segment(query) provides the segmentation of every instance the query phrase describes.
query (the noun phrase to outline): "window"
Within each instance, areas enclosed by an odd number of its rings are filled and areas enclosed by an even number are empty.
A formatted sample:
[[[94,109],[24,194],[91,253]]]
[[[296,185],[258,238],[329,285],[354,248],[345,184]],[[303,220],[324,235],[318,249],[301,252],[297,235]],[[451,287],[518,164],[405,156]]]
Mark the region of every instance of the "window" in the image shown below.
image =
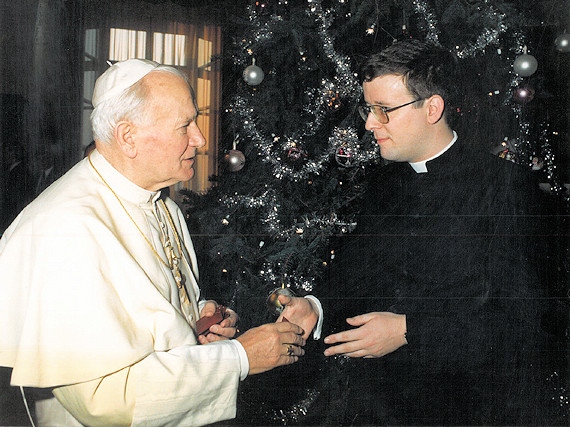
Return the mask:
[[[96,78],[103,72],[110,63],[132,58],[151,59],[157,62],[177,67],[187,75],[196,93],[199,108],[198,125],[206,138],[206,145],[197,152],[194,178],[187,182],[177,184],[173,189],[175,199],[178,192],[183,189],[198,192],[206,192],[210,186],[209,176],[217,173],[217,142],[219,135],[219,114],[221,99],[219,66],[214,59],[220,55],[221,45],[221,27],[213,25],[193,25],[177,23],[170,25],[175,31],[154,31],[125,28],[93,29],[86,30],[85,39],[84,96],[82,146],[86,147],[92,140],[92,135],[89,117],[92,111],[91,98]]]

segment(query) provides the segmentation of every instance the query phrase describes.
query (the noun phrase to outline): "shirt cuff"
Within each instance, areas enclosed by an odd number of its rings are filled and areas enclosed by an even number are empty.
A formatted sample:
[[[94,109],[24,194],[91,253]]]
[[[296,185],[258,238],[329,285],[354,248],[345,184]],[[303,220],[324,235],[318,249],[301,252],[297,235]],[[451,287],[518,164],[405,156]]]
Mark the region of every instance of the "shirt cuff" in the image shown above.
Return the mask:
[[[235,340],[230,340],[236,348],[239,356],[240,366],[240,380],[243,381],[247,376],[249,372],[249,361],[245,350],[242,345],[239,341],[234,339]]]
[[[304,297],[314,302],[317,307],[318,315],[318,319],[317,324],[313,332],[313,336],[314,340],[319,340],[321,336],[322,331],[323,319],[323,310],[322,305],[319,300],[315,297],[311,295],[308,295]]]
[[[201,312],[205,305],[207,301],[208,300],[202,300],[198,301],[198,313],[202,313]]]

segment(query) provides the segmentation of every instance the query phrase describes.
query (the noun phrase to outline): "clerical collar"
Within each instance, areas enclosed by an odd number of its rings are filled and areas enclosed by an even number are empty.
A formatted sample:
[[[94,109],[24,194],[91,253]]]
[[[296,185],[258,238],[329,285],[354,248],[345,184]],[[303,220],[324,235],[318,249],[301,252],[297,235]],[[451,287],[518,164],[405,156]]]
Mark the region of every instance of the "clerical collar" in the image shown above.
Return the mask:
[[[455,143],[457,139],[457,135],[455,131],[453,131],[453,138],[451,141],[445,148],[435,155],[425,160],[419,162],[409,163],[412,168],[414,169],[416,173],[426,173],[428,172],[427,167],[427,162],[436,158],[440,156],[444,153]]]

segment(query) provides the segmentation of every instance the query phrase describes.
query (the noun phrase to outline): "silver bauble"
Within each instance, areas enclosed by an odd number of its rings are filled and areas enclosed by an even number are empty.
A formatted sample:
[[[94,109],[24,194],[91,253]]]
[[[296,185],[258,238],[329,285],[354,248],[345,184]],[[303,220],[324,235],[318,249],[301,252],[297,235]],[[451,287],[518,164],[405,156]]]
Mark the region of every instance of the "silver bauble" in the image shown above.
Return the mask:
[[[233,149],[228,151],[228,152],[224,157],[225,162],[228,164],[228,169],[233,172],[237,172],[243,168],[246,160],[244,154],[238,150]]]
[[[530,76],[536,72],[538,66],[538,62],[534,56],[527,54],[522,54],[515,59],[513,66],[514,70],[518,75],[522,77],[526,77]]]
[[[570,34],[564,33],[556,38],[555,43],[556,49],[561,52],[570,52]]]
[[[256,65],[252,64],[245,68],[243,75],[244,80],[248,85],[255,86],[259,85],[263,81],[264,77],[264,73],[262,69]]]

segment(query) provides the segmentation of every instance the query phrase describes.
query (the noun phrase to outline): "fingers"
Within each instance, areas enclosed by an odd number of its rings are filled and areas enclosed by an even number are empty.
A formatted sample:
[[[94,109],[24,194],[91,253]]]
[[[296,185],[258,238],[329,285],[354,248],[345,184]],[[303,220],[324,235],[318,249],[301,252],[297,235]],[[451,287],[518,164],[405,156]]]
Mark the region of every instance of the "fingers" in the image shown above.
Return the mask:
[[[233,327],[224,327],[220,324],[210,326],[209,332],[206,336],[212,341],[211,337],[212,338],[216,336],[222,339],[226,339],[233,338],[237,332],[237,328]]]
[[[324,344],[333,344],[354,341],[358,339],[360,334],[359,329],[352,329],[332,334],[324,338]]]
[[[204,335],[207,339],[198,339],[201,343],[217,341],[223,339],[233,338],[238,331],[235,326],[240,318],[235,311],[219,305],[210,299],[204,305],[201,311],[201,316],[200,321],[211,318],[211,322],[206,320],[206,325],[211,324]],[[200,329],[204,326],[203,324]]]
[[[238,314],[234,311],[232,309],[226,308],[226,316],[227,316],[222,323],[228,322],[227,325],[225,324],[221,325],[225,327],[230,326],[234,326],[238,324],[239,318]]]
[[[305,350],[299,346],[298,345],[290,344],[284,344],[285,350],[284,357],[288,357],[291,358],[291,363],[293,363],[297,361],[299,356],[304,356],[305,354]]]
[[[352,357],[382,357],[395,351],[402,346],[407,344],[405,333],[406,333],[406,316],[389,312],[374,312],[346,319],[349,324],[357,327],[349,330],[330,335],[324,339],[325,344],[334,345],[326,350],[324,354],[327,356],[338,354],[343,354]]]
[[[211,342],[213,342],[206,337],[208,336],[203,335],[199,335],[197,338],[199,343],[203,345]]]
[[[306,352],[301,348],[306,342],[302,335],[303,329],[293,323],[285,322],[278,323],[266,324],[249,330],[245,332],[237,338],[244,348],[248,357],[250,368],[249,374],[257,374],[284,365],[295,363]]]
[[[368,353],[363,349],[355,342],[350,342],[348,343],[344,343],[327,348],[324,352],[325,357],[326,356],[343,355],[351,357],[364,357]]]
[[[233,310],[226,308],[226,317],[218,324],[223,328],[227,328],[234,327],[236,326],[239,319],[239,316]],[[218,333],[217,332],[212,330],[212,332]]]
[[[325,337],[324,342],[326,345],[337,344],[327,348],[324,353],[325,356],[329,356],[341,354],[346,355],[352,355],[351,357],[358,357],[353,355],[356,352],[362,353],[362,343],[360,340],[358,328],[352,330],[344,331]]]
[[[300,339],[304,332],[303,328],[296,324],[289,321],[284,321],[286,322],[278,322],[274,324],[277,329],[278,332],[283,333],[290,333],[293,335],[299,336]]]

